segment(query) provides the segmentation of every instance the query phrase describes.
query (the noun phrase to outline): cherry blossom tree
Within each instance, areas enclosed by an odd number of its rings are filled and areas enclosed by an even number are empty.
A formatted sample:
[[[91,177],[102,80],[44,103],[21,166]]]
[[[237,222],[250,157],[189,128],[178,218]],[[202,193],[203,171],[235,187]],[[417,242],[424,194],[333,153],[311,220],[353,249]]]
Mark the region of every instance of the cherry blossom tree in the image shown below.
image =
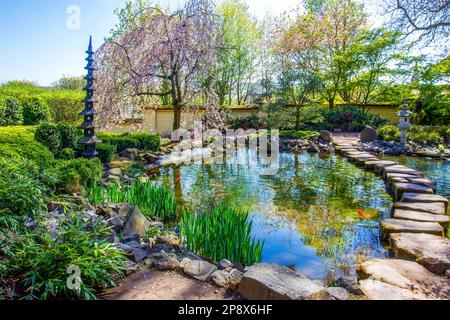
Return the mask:
[[[221,38],[213,3],[209,0],[189,0],[183,8],[172,13],[145,0],[137,0],[129,3],[118,13],[119,22],[112,35],[97,52],[97,97],[101,118],[108,120],[126,117],[134,117],[142,113],[143,108],[163,102],[172,104],[174,114],[173,130],[180,129],[181,113],[184,107],[200,105],[204,95],[204,79],[209,76],[209,72],[215,65],[216,53],[220,45]]]

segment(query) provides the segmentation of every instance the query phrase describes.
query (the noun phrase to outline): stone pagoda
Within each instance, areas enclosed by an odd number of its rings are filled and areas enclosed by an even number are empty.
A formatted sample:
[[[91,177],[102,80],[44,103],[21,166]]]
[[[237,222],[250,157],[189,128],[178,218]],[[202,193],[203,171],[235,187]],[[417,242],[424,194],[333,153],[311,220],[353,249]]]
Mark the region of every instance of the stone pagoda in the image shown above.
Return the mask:
[[[93,65],[94,61],[93,56],[94,52],[92,49],[92,37],[90,37],[89,46],[86,52],[88,56],[86,59],[87,63],[86,69],[88,73],[84,78],[87,82],[87,86],[83,89],[87,92],[86,97],[83,101],[85,105],[85,109],[80,113],[84,118],[84,123],[79,127],[83,130],[84,134],[83,138],[79,142],[79,144],[84,145],[84,151],[82,154],[83,157],[90,159],[95,158],[98,154],[96,150],[96,145],[102,143],[95,135],[95,124],[94,117],[96,113],[94,109],[94,102],[95,102],[93,98],[95,90],[94,87],[94,70],[95,70]]]

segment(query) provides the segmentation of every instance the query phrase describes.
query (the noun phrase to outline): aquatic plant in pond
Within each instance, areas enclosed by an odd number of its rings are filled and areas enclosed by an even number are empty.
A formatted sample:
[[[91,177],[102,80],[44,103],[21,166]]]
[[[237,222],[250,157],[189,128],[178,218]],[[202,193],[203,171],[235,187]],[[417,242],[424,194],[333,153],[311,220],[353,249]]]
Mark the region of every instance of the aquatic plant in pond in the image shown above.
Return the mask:
[[[86,195],[89,202],[95,205],[110,203],[127,203],[131,205],[137,205],[144,215],[157,217],[166,220],[174,219],[178,213],[178,206],[171,189],[166,186],[160,186],[150,182],[144,183],[136,179],[130,186],[128,186],[113,184],[106,187],[96,185],[86,190]]]
[[[207,212],[194,213],[189,210],[184,210],[180,224],[181,235],[186,243],[187,249],[192,251],[215,262],[225,259],[235,262],[239,262],[248,266],[262,261],[262,250],[264,243],[255,240],[252,236],[252,223],[249,219],[248,213],[238,211],[238,210],[222,205],[212,209]]]

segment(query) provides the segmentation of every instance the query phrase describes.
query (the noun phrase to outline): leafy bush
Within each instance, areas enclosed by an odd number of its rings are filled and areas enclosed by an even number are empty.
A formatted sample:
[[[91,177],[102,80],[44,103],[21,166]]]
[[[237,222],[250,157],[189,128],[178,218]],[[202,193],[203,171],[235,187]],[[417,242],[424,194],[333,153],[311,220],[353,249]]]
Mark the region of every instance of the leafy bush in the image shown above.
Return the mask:
[[[265,128],[265,125],[263,121],[258,115],[254,114],[253,115],[247,116],[241,116],[233,118],[231,120],[230,127],[234,129],[245,129],[243,130],[252,129],[260,129]]]
[[[21,102],[23,109],[23,125],[35,125],[41,122],[45,122],[51,120],[50,109],[48,105],[45,100],[40,97],[22,97]]]
[[[35,128],[31,127],[23,127],[19,126],[17,127],[0,127],[0,156],[8,158],[12,160],[15,159],[28,159],[42,168],[48,168],[54,161],[53,154],[42,144],[34,140],[34,136]]]
[[[280,134],[280,138],[302,139],[306,139],[307,140],[318,136],[319,135],[317,132],[309,131],[281,131]]]
[[[380,141],[381,140],[388,141],[392,141],[396,142],[400,141],[400,131],[398,127],[394,125],[386,125],[378,129],[378,133]]]
[[[84,188],[89,188],[100,181],[103,173],[103,164],[98,160],[92,160],[81,158],[70,160],[65,161],[63,160],[57,162],[57,170],[59,179],[58,188],[59,190],[71,193],[82,192]]]
[[[96,290],[115,286],[115,279],[122,276],[126,261],[124,253],[113,244],[108,243],[109,227],[102,226],[100,221],[92,226],[92,223],[87,224],[75,213],[69,215],[71,218],[61,222],[59,228],[61,232],[56,238],[50,236],[50,231],[34,231],[18,236],[9,244],[4,257],[7,267],[3,273],[3,278],[15,278],[20,280],[20,284],[24,289],[21,298],[28,299],[54,299],[54,298],[91,300],[96,299]],[[72,291],[67,285],[68,278],[71,274],[67,272],[72,265],[80,270],[80,286]]]
[[[55,155],[59,153],[61,149],[61,135],[59,130],[57,126],[53,124],[47,123],[43,123],[36,129],[35,134],[35,140],[41,143],[45,146]]]
[[[60,159],[66,160],[70,160],[75,158],[76,156],[76,151],[70,148],[64,148],[60,153]]]
[[[35,165],[27,161],[13,160],[0,157],[0,209],[7,209],[12,213],[16,215],[25,215],[32,216],[43,210],[45,202],[47,189],[41,180],[42,174]]]
[[[99,158],[103,163],[107,163],[113,160],[117,152],[117,150],[116,146],[109,144],[104,143],[96,146],[98,147],[96,148],[99,154]]]
[[[243,263],[248,266],[262,261],[262,250],[264,243],[255,240],[251,235],[252,229],[252,223],[249,219],[248,214],[240,212],[223,205],[212,209],[210,212],[199,213],[195,214],[187,210],[183,213],[180,225],[180,233],[186,243],[186,248],[195,252],[203,257],[207,257],[216,263],[222,259],[229,259],[230,261]]]
[[[10,97],[6,97],[0,96],[0,126],[8,126],[21,125],[23,122],[23,110],[21,106],[19,101],[14,98]]]
[[[361,108],[353,106],[343,106],[334,108],[328,111],[324,115],[324,121],[325,129],[332,130],[337,128],[342,129],[348,131],[362,131],[366,126],[370,126],[374,128],[379,128],[379,127],[388,123],[388,120],[383,119],[379,115],[367,112],[366,112]]]
[[[57,126],[61,139],[61,148],[66,149],[64,148],[76,149],[79,136],[81,136],[81,131],[80,133],[77,127],[69,123],[65,122],[60,122]]]
[[[129,148],[135,148],[143,150],[158,151],[160,147],[160,136],[155,134],[145,133],[138,133],[134,134],[126,133],[125,134],[107,133],[102,132],[97,134],[98,138],[104,143],[114,145],[119,153]]]
[[[439,127],[425,126],[412,126],[408,134],[408,140],[420,145],[436,147],[445,142],[445,136],[443,136],[443,132],[439,131]]]

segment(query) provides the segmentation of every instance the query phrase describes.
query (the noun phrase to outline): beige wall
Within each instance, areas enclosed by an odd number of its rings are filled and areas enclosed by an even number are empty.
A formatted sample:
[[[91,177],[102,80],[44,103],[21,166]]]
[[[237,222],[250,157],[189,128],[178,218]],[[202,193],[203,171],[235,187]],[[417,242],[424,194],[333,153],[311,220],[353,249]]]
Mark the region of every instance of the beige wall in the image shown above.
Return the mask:
[[[160,133],[165,132],[171,132],[173,125],[173,111],[169,109],[158,110],[150,109],[144,112],[143,120],[138,123],[123,125],[114,125],[107,129],[108,131],[117,132],[156,132]],[[394,123],[398,123],[398,119],[396,115],[397,112],[395,107],[389,106],[371,106],[368,110],[373,113],[379,114],[383,118],[390,120]],[[181,120],[182,126],[184,128],[192,129],[193,127],[194,121],[200,121],[204,111],[202,110],[196,110],[198,111],[183,112]],[[231,113],[234,116],[249,116],[256,111],[253,109],[232,109]]]

